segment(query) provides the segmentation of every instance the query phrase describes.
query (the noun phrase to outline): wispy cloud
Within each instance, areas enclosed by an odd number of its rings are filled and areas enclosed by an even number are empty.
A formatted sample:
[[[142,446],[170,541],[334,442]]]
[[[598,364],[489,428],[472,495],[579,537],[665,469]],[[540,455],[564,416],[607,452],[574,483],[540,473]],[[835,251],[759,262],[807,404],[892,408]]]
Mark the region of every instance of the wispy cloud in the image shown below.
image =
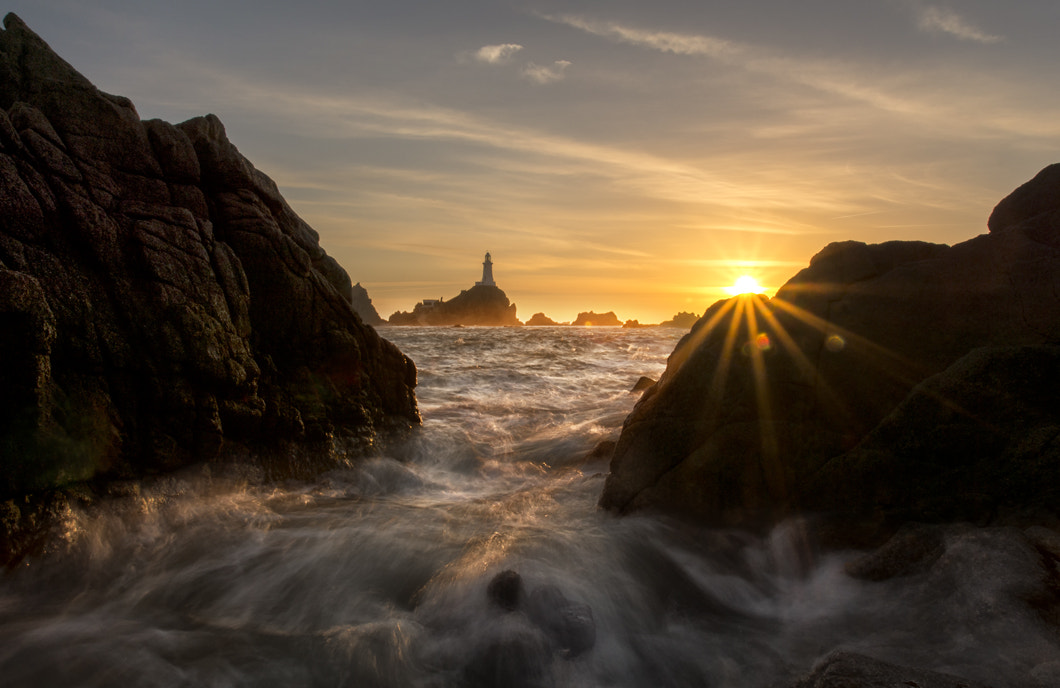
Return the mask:
[[[963,40],[968,40],[988,44],[1000,42],[1004,39],[1000,36],[987,33],[970,24],[955,12],[947,8],[933,7],[923,7],[918,10],[918,26],[921,30],[931,32],[940,32],[952,35]]]
[[[811,88],[866,103],[885,111],[904,112],[919,109],[922,105],[870,85],[843,63],[818,60],[808,60],[779,55],[771,51],[756,46],[707,35],[677,33],[636,28],[606,21],[595,21],[568,15],[543,15],[546,20],[580,29],[591,34],[653,50],[681,55],[706,57],[740,69],[767,75],[791,83],[798,83]]]
[[[728,40],[707,36],[638,29],[611,22],[594,21],[580,17],[568,15],[554,16],[545,14],[544,19],[580,29],[588,33],[615,39],[628,43],[652,48],[664,52],[687,55],[700,55],[723,59],[734,58],[748,51],[748,47]]]
[[[510,57],[524,48],[520,44],[508,43],[507,44],[489,45],[479,48],[474,54],[475,59],[481,62],[492,64],[503,64],[509,61]]]
[[[546,84],[561,80],[565,77],[565,72],[572,62],[565,60],[559,60],[550,65],[539,65],[531,61],[523,68],[522,73],[525,77],[539,84]]]
[[[939,97],[927,90],[918,90],[910,85],[930,81],[924,74],[900,73],[881,74],[878,69],[869,68],[846,59],[812,59],[782,54],[770,48],[709,35],[677,33],[639,28],[610,21],[593,20],[571,15],[539,15],[545,20],[579,29],[593,35],[660,52],[711,59],[727,66],[772,78],[783,84],[797,84],[887,113],[916,121],[922,125],[942,128],[951,133],[956,108],[953,102]],[[965,39],[992,42],[1004,39],[978,30],[950,11],[926,8],[919,12],[925,30],[945,31]],[[977,126],[1009,131],[1018,126],[1026,134],[1028,125],[1040,130],[1041,124],[1008,121],[1013,118],[1007,114],[1003,117],[980,117]],[[1054,129],[1053,123],[1047,123],[1047,129]]]

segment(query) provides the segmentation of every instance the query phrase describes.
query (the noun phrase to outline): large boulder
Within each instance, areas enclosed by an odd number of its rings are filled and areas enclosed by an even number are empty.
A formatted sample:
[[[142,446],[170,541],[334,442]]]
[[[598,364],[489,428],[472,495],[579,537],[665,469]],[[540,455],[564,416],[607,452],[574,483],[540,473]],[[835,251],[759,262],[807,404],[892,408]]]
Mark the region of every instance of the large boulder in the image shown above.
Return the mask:
[[[285,202],[274,183],[240,154],[215,116],[200,117],[176,126],[159,120],[143,122],[127,99],[104,94],[58,56],[15,15],[6,16],[0,44],[0,387],[0,497],[97,477],[138,476],[199,461],[272,454],[302,460],[308,456],[338,460],[391,430],[419,422],[414,393],[415,365],[395,347],[377,336],[352,310],[349,276],[319,245],[318,236]]]
[[[676,348],[659,383],[647,391],[625,422],[600,504],[619,512],[656,508],[718,525],[766,526],[795,512],[820,509],[907,518],[986,517],[999,507],[1032,501],[1045,507],[1050,500],[1040,479],[1056,476],[1056,460],[1038,452],[1053,452],[1049,417],[1056,412],[1054,349],[1060,334],[1060,217],[1058,213],[1058,174],[1054,165],[1000,204],[991,221],[991,232],[951,247],[920,242],[838,243],[829,245],[769,300],[759,296],[738,297],[712,305]],[[939,380],[921,388],[903,411],[898,408],[923,380],[946,370],[979,347],[1019,347],[979,352]],[[964,495],[943,509],[947,484]],[[1001,485],[990,480],[1010,473],[1015,465],[1025,472]],[[952,424],[928,437],[923,433],[932,422]],[[990,384],[974,381],[988,372],[996,376]],[[871,490],[867,485],[881,475],[887,480]],[[994,397],[982,396],[992,384],[997,389]]]

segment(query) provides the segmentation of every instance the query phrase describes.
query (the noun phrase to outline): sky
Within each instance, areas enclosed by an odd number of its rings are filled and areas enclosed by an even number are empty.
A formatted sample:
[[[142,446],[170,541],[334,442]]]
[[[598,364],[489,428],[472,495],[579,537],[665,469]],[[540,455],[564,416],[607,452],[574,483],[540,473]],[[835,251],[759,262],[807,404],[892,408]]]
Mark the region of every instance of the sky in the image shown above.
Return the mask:
[[[615,311],[619,318],[657,323],[682,310],[701,313],[744,273],[772,293],[831,241],[923,240],[951,245],[985,232],[988,213],[1001,198],[1060,157],[1059,1],[1051,0],[743,0],[737,3],[706,0],[301,0],[15,0],[6,6],[103,91],[130,97],[142,118],[175,122],[214,112],[241,153],[272,178],[295,211],[320,233],[322,247],[365,287],[383,318],[427,298],[452,297],[481,278],[483,254],[492,253],[495,278],[525,320],[538,311],[565,322],[581,311]]]

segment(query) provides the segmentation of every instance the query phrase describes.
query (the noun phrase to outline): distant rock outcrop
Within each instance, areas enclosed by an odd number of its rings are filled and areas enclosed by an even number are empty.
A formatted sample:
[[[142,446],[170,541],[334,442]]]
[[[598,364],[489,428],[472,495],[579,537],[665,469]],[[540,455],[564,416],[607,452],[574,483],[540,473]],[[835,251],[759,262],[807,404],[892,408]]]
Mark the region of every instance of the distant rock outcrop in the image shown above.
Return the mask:
[[[699,318],[695,313],[687,312],[679,312],[673,316],[670,320],[664,321],[659,324],[660,327],[672,327],[686,329],[691,328]]]
[[[129,100],[100,92],[13,15],[6,16],[0,39],[0,450],[0,495],[11,495],[102,476],[138,476],[201,461],[270,454],[296,463],[366,445],[383,431],[418,423],[413,362],[359,319],[350,306],[350,279],[319,245],[317,234],[290,209],[274,183],[236,151],[216,116],[199,117],[176,126],[159,120],[141,121]]]
[[[369,325],[376,326],[387,323],[379,314],[373,304],[366,289],[358,282],[351,290],[351,303],[354,310],[360,317],[362,321]]]
[[[566,325],[569,323],[559,323],[546,316],[543,312],[539,313],[535,313],[525,324],[527,326],[555,326]]]
[[[516,316],[516,305],[511,303],[505,293],[498,287],[479,284],[467,290],[462,291],[458,296],[448,301],[442,300],[418,303],[412,312],[397,312],[391,315],[388,321],[390,325],[419,326],[509,326],[522,325]]]
[[[621,513],[646,508],[666,510],[712,524],[764,526],[793,513],[830,512],[848,530],[836,537],[856,538],[859,525],[869,539],[906,520],[987,519],[1037,508],[1057,512],[1060,465],[1060,397],[1055,392],[1060,373],[1060,166],[1051,166],[999,204],[990,221],[991,232],[951,247],[916,242],[838,243],[827,246],[770,301],[760,296],[739,297],[714,304],[677,346],[659,383],[645,394],[625,422],[600,503]]]
[[[600,314],[590,311],[579,313],[575,321],[570,324],[573,326],[620,326],[623,324],[612,310],[605,313]]]

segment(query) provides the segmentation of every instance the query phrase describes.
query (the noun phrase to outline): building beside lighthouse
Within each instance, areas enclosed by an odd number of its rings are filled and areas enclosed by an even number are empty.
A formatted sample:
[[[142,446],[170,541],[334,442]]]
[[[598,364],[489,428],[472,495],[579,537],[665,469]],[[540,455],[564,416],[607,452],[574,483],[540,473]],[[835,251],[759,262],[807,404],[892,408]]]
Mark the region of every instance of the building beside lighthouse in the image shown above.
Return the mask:
[[[493,276],[492,270],[493,264],[491,259],[491,255],[487,250],[483,264],[482,280],[477,282],[476,281],[476,286],[496,286]]]

